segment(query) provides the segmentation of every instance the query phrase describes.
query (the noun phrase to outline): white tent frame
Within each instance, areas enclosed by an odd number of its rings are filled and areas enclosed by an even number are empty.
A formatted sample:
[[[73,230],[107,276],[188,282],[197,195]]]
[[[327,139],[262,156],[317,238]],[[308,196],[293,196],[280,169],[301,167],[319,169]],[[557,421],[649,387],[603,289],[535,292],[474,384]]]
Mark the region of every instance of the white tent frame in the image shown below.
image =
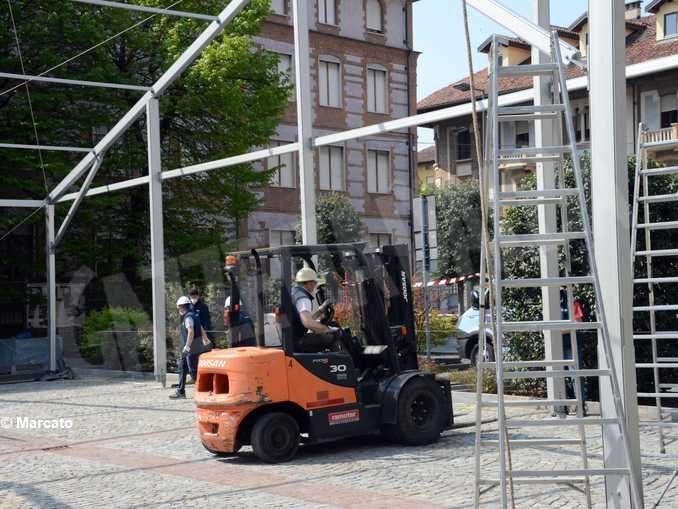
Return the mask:
[[[153,8],[104,0],[73,0],[81,3],[211,21],[209,25],[149,89],[140,86],[132,89],[146,92],[92,149],[81,149],[74,147],[39,147],[34,145],[0,144],[0,148],[85,151],[86,155],[56,187],[42,201],[32,200],[0,199],[0,207],[45,208],[47,229],[48,307],[48,333],[50,344],[50,370],[56,371],[56,293],[55,264],[56,246],[62,238],[80,203],[86,197],[149,184],[153,305],[154,377],[164,385],[166,377],[164,259],[162,204],[162,184],[164,180],[260,160],[273,156],[297,152],[299,162],[303,242],[309,244],[316,243],[315,218],[314,148],[383,133],[442,121],[458,115],[458,107],[451,107],[333,134],[313,138],[310,81],[308,0],[292,0],[295,50],[295,80],[297,103],[298,142],[162,172],[160,153],[160,124],[158,100],[167,89],[200,54],[248,4],[250,0],[233,0],[216,16]],[[145,113],[147,117],[149,172],[147,176],[89,189],[105,153],[128,128]],[[466,0],[468,5],[506,28],[544,53],[550,53],[550,34],[548,30],[515,13],[495,0]],[[605,25],[592,30],[592,44],[600,48],[609,43],[610,33],[623,34],[623,24],[611,14],[624,7],[622,0],[606,0],[595,3],[604,4],[609,17],[599,16]],[[16,75],[20,79],[86,86],[99,86],[111,88],[130,88],[134,86]],[[55,234],[54,215],[55,204],[72,200],[71,208],[59,230]],[[565,62],[584,66],[577,48],[561,41],[561,52]],[[618,84],[612,75],[598,78],[597,90],[611,89]],[[600,143],[601,159],[615,160],[615,145],[613,141],[609,146]],[[66,192],[89,171],[78,192]],[[621,370],[627,370],[627,363],[617,362]],[[637,435],[637,426],[630,426],[631,433]],[[612,186],[612,176],[606,175]]]

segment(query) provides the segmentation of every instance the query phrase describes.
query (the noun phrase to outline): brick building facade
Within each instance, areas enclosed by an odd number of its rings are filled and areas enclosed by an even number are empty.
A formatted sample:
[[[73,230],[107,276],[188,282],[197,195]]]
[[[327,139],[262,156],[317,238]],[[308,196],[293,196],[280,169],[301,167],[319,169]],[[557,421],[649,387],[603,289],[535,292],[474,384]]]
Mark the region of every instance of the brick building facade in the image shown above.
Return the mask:
[[[320,136],[416,114],[416,54],[412,49],[412,0],[309,0],[311,63],[311,98],[313,106],[313,137]],[[376,246],[386,243],[410,243],[414,165],[416,157],[411,148],[416,146],[416,130],[402,130],[319,149],[315,154],[316,189],[319,194],[334,191],[346,194],[362,217],[364,228],[363,239]],[[270,158],[264,165],[279,168],[272,185],[261,191],[262,205],[246,221],[249,248],[293,243],[300,212],[297,154]],[[254,41],[262,47],[278,54],[281,68],[293,78],[294,49],[291,0],[273,0],[273,12]],[[293,96],[271,145],[297,141],[295,96]]]

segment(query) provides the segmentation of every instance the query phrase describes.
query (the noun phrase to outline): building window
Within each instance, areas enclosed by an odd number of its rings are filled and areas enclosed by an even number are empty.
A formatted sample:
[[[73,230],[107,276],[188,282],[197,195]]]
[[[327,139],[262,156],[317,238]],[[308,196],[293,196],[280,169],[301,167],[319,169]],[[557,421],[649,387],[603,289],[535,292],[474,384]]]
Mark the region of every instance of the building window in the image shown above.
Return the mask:
[[[387,113],[387,71],[375,68],[368,68],[367,73],[367,89],[368,111],[378,113]]]
[[[271,0],[271,9],[273,13],[280,15],[285,15],[286,13],[286,0]]]
[[[383,32],[383,15],[381,2],[378,0],[367,0],[366,25],[368,30],[381,33]]]
[[[336,9],[335,0],[318,0],[318,16],[319,22],[323,24],[336,25]]]
[[[282,75],[287,77],[290,85],[294,85],[294,80],[295,76],[294,71],[292,56],[288,54],[277,54],[279,59],[278,64],[278,72]],[[294,87],[291,91],[289,99],[291,101],[295,99],[295,92]]]
[[[367,189],[369,193],[379,193],[384,194],[390,192],[390,161],[389,152],[377,150],[367,150]]]
[[[516,140],[515,145],[517,148],[530,146],[530,136],[529,132],[530,130],[530,126],[528,121],[518,121],[515,126],[516,132]]]
[[[271,181],[271,187],[291,188],[295,188],[295,175],[292,152],[291,153],[281,155],[268,158],[267,163],[268,169],[276,169]],[[279,146],[283,143],[278,142],[273,145],[275,146]]]
[[[270,230],[269,243],[269,247],[276,247],[294,245],[296,241],[296,232],[287,230]]]
[[[470,130],[464,129],[457,132],[456,137],[456,160],[459,161],[463,160],[467,160],[471,158],[471,139]]]
[[[664,30],[664,36],[667,37],[678,36],[678,12],[674,12],[665,15]]]
[[[426,185],[429,186],[433,186],[434,184],[434,177],[432,176],[427,176],[426,179]]]
[[[382,248],[380,247],[391,245],[392,241],[392,235],[388,233],[370,233],[368,241],[370,247],[373,248]]]
[[[321,190],[332,191],[343,191],[344,187],[344,165],[343,148],[334,146],[319,147],[319,182]]]
[[[661,128],[669,128],[674,123],[678,123],[678,95],[675,93],[661,96]]]
[[[324,60],[319,60],[319,101],[321,106],[340,107],[341,95],[340,63]]]

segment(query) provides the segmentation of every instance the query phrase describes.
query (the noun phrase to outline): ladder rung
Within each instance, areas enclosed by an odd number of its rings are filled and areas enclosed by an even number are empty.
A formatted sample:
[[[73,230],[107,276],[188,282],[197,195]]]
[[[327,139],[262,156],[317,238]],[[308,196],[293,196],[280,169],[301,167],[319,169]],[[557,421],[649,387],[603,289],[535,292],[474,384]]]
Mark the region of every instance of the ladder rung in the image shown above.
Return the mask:
[[[674,202],[678,201],[678,193],[673,193],[675,194],[655,195],[639,197],[639,202],[654,203],[663,203]]]
[[[565,484],[570,485],[579,483],[583,483],[587,480],[583,477],[542,477],[538,478],[531,478],[513,479],[511,482],[516,485],[519,484]],[[480,479],[479,482],[483,485],[500,485],[499,481],[490,479]]]
[[[661,363],[637,363],[635,368],[644,369],[654,368],[669,369],[673,369],[678,368],[678,363]]]
[[[640,420],[639,425],[646,427],[652,427],[650,426],[656,427],[669,428],[678,427],[678,422],[671,422],[649,421],[641,421]]]
[[[592,284],[595,282],[593,276],[578,276],[574,277],[541,278],[529,279],[515,279],[501,280],[500,285],[505,288],[524,288],[546,286],[561,286],[585,284]]]
[[[543,155],[550,155],[566,153],[571,151],[572,147],[569,145],[559,145],[557,146],[551,146],[533,147],[533,146],[518,148],[503,148],[499,150],[499,155],[507,157],[516,156],[518,157],[526,155],[532,156]]]
[[[633,311],[638,312],[666,311],[678,311],[678,305],[655,305],[651,306],[638,306],[633,308]]]
[[[629,470],[626,468],[608,468],[596,469],[593,468],[589,469],[555,470],[511,470],[510,475],[515,478],[538,478],[546,476],[558,477],[581,476],[597,476],[620,475],[629,475]]]
[[[506,426],[511,428],[526,427],[538,427],[543,426],[547,427],[554,426],[593,425],[603,425],[618,424],[618,420],[615,418],[607,418],[570,417],[566,418],[533,420],[515,420],[511,419],[506,421]]]
[[[645,149],[663,148],[667,148],[678,145],[678,140],[673,139],[671,140],[662,141],[656,142],[650,142],[644,143],[640,146]]]
[[[678,388],[678,384],[674,383],[660,383],[659,386],[661,388],[665,388],[669,389]]]
[[[516,440],[509,439],[509,443],[511,447],[534,447],[554,445],[559,445],[563,446],[570,445],[580,445],[583,441],[579,439],[514,439]],[[489,440],[483,441],[483,445],[489,445],[496,446],[500,443],[498,440]]]
[[[536,106],[532,105],[518,106],[505,106],[497,108],[497,114],[500,115],[526,114],[545,113],[557,113],[565,111],[565,106],[562,104],[553,104],[551,105],[542,105]]]
[[[554,197],[559,197],[578,194],[579,190],[575,188],[566,188],[562,189],[555,189],[533,190],[509,192],[501,192],[497,193],[497,197],[501,201],[508,198],[516,199],[525,198]]]
[[[577,399],[555,399],[551,400],[545,399],[535,399],[531,400],[511,400],[503,402],[505,407],[523,407],[546,406],[570,406],[578,403]],[[498,407],[498,401],[485,401],[481,402],[481,406],[492,407]]]
[[[678,221],[668,221],[670,222],[647,223],[643,223],[636,225],[636,228],[641,229],[646,228],[652,230],[678,229]]]
[[[678,283],[678,277],[655,277],[651,278],[646,278],[634,279],[634,284],[659,284],[674,283]]]
[[[498,122],[507,122],[526,121],[549,120],[556,119],[560,118],[560,113],[552,112],[545,112],[543,113],[517,114],[513,115],[501,115],[497,117]]]
[[[678,398],[678,393],[673,393],[665,392],[667,393],[662,392],[658,393],[654,392],[656,393],[637,393],[637,397],[650,398],[654,398],[654,399],[658,398],[662,399],[666,398],[669,399],[673,399]]]
[[[584,369],[582,370],[538,370],[528,371],[506,372],[504,374],[504,379],[526,379],[549,378],[579,378],[586,377],[607,376],[611,375],[609,370],[591,369]]]
[[[550,75],[559,71],[558,65],[551,63],[547,63],[545,64],[513,65],[507,66],[500,66],[498,70],[498,76],[527,76]]]
[[[639,251],[635,252],[635,256],[643,256],[660,257],[667,256],[665,257],[674,256],[678,256],[678,249],[668,249],[664,250],[659,250]]]
[[[503,235],[499,236],[499,242],[502,247],[524,247],[546,245],[562,245],[572,240],[579,240],[585,238],[585,232],[556,232],[558,233],[540,234],[508,235]]]
[[[563,203],[563,198],[537,198],[533,199],[515,199],[501,200],[500,204],[504,207],[531,206],[546,205],[559,205]]]
[[[657,362],[663,363],[664,362],[669,363],[674,362],[678,362],[678,357],[658,357],[657,360]]]
[[[634,335],[633,340],[641,340],[664,339],[678,339],[678,331],[675,332],[671,331],[666,332],[661,332],[653,334],[638,334]]]
[[[562,366],[574,366],[574,360],[568,359],[563,360],[545,360],[523,361],[508,361],[502,363],[504,368],[510,368],[515,369],[520,368],[524,368]],[[496,367],[497,362],[484,362],[480,364],[485,368],[492,368]]]
[[[672,166],[674,167],[655,168],[653,169],[641,170],[641,175],[648,176],[658,176],[667,175],[678,174],[678,166]]]
[[[541,321],[537,322],[533,321],[521,322],[503,322],[501,325],[503,332],[538,332],[544,330],[590,330],[599,329],[602,325],[598,322],[580,322],[565,320],[558,320],[554,321]]]

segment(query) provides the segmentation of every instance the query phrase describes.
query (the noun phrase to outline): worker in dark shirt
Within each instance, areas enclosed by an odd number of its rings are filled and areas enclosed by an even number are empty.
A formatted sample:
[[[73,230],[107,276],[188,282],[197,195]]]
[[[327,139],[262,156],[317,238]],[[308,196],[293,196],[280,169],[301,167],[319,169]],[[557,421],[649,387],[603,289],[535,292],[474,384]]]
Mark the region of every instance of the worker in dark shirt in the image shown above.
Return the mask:
[[[199,317],[202,328],[204,329],[213,347],[214,345],[214,337],[209,309],[207,305],[202,298],[200,290],[194,287],[190,292],[191,311]]]

